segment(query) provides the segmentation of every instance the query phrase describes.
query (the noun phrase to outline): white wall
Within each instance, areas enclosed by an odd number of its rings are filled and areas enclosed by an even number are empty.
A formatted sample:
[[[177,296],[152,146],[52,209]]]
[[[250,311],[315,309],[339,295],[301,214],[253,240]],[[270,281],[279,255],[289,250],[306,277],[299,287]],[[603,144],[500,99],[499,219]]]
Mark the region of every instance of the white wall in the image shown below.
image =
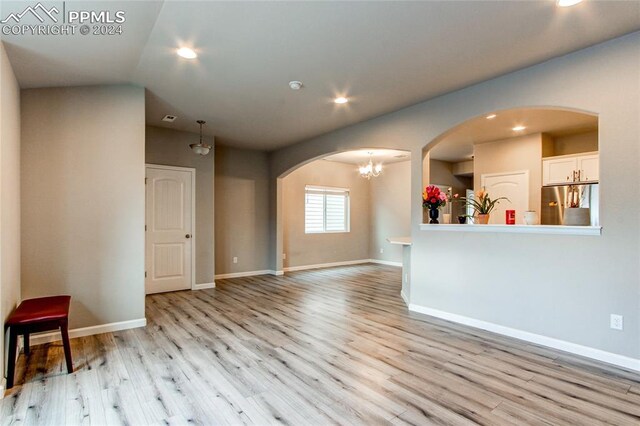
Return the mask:
[[[327,153],[360,148],[388,147],[390,139],[397,148],[412,151],[412,256],[411,303],[425,307],[540,335],[640,360],[640,224],[637,213],[640,209],[639,163],[640,131],[640,33],[635,33],[516,72],[274,152],[271,156],[272,201],[277,204],[276,179],[296,165]],[[422,148],[430,141],[458,124],[487,112],[527,106],[553,106],[573,108],[598,113],[599,121],[601,212],[602,236],[594,237],[499,234],[436,233],[421,231]],[[271,232],[272,247],[276,247],[281,227],[277,214],[272,212]],[[610,313],[624,315],[624,332],[609,329]],[[273,268],[278,269],[278,258],[272,258]],[[464,259],[465,268],[460,268],[460,259]]]
[[[409,161],[385,165],[382,175],[369,181],[370,193],[370,233],[369,258],[388,262],[401,263],[403,257],[402,246],[390,244],[386,239],[390,237],[405,237],[411,235],[411,165]],[[380,253],[381,248],[384,252]]]
[[[144,318],[144,192],[145,109],[143,88],[130,86],[96,86],[86,87],[22,90],[22,97],[22,297],[27,298],[57,294],[71,294],[70,328],[77,328]]]
[[[199,134],[146,125],[145,144],[146,163],[155,164],[188,167],[196,169],[196,225],[195,229],[196,259],[196,269],[195,274],[196,284],[206,284],[214,282],[215,269],[214,246],[214,166],[215,150],[211,150],[207,156],[195,155],[188,145],[199,142]],[[205,137],[205,143],[213,145],[213,138]]]
[[[3,45],[0,41],[0,217],[0,318],[3,324],[20,299],[20,231],[21,227],[20,220],[20,89],[7,56]],[[0,348],[0,365],[4,374],[5,344]],[[0,342],[5,342],[4,335],[4,326],[0,332]]]

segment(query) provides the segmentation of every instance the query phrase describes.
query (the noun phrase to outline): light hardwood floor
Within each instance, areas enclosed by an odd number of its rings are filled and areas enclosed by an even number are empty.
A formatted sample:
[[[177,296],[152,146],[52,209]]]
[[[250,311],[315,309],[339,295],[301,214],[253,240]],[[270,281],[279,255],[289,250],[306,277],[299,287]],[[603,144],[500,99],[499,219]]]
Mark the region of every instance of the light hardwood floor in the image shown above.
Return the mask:
[[[76,372],[66,375],[61,344],[36,346],[28,359],[21,355],[16,385],[0,403],[1,423],[48,424],[290,424],[573,424],[640,424],[640,377],[636,374],[503,337],[408,312],[399,295],[401,274],[397,268],[373,265],[366,265],[291,273],[283,277],[267,276],[219,280],[216,289],[162,294],[146,297],[148,327],[71,340]]]

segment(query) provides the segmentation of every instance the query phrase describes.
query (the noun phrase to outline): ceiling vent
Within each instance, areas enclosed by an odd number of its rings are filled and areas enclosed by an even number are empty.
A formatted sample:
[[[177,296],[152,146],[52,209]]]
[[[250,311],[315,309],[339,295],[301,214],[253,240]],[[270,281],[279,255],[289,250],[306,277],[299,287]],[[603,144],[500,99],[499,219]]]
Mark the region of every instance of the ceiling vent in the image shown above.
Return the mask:
[[[162,121],[169,122],[174,122],[177,117],[173,115],[165,115],[162,119]]]

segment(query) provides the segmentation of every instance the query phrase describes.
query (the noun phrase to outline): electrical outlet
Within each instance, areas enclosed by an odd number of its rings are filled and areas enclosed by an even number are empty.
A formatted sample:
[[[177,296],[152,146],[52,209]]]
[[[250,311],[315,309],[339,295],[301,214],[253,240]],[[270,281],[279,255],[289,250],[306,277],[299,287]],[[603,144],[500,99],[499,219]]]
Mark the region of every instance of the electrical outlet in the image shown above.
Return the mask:
[[[233,257],[233,263],[236,264],[238,263],[238,257]]]
[[[286,261],[286,253],[283,253],[282,257],[284,261],[285,259]]]
[[[382,248],[380,248],[380,254],[383,254],[384,253],[384,249]]]
[[[611,314],[610,317],[610,328],[612,329],[619,330],[623,330],[623,315]]]

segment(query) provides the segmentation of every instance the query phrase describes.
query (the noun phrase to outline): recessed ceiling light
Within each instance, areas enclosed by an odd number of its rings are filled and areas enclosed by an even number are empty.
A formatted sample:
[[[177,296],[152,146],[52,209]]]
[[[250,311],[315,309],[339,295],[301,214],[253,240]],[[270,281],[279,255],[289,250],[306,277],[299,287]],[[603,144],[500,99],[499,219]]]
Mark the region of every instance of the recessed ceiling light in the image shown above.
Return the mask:
[[[562,7],[568,7],[573,6],[582,2],[584,0],[557,0],[557,6]]]
[[[486,118],[486,119],[490,120],[496,118],[497,115],[495,114],[489,114],[491,115],[487,115]]]
[[[526,127],[521,125],[519,125],[514,127],[513,126],[512,130],[518,132],[518,131],[522,131],[526,129]]]
[[[193,59],[197,58],[197,54],[196,53],[193,49],[185,47],[184,47],[177,49],[177,54],[183,58],[188,59]]]
[[[334,99],[334,103],[339,104],[344,104],[348,102],[348,99],[345,97],[338,97]]]

